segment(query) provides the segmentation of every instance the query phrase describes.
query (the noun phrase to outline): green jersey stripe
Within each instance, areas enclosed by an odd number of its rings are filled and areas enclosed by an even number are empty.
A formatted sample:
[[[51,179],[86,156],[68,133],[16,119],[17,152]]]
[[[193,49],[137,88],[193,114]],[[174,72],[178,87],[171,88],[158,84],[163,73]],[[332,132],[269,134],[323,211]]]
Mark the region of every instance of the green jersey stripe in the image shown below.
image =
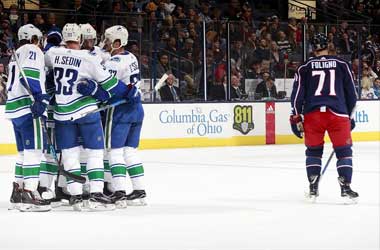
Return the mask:
[[[24,69],[25,76],[27,77],[36,78],[38,81],[40,77],[40,72],[36,70],[26,69]]]
[[[117,85],[118,80],[116,79],[118,78],[112,77],[111,79],[101,84],[102,88],[106,90],[107,91],[108,91]]]
[[[62,113],[60,114],[70,113],[82,108],[86,107],[84,106],[96,105],[96,100],[93,98],[89,96],[82,98],[68,105],[66,104],[57,104],[55,107],[55,112],[58,114]]]
[[[32,101],[30,97],[26,97],[14,101],[10,101],[6,103],[6,112],[13,111],[24,107],[29,106],[32,104]]]

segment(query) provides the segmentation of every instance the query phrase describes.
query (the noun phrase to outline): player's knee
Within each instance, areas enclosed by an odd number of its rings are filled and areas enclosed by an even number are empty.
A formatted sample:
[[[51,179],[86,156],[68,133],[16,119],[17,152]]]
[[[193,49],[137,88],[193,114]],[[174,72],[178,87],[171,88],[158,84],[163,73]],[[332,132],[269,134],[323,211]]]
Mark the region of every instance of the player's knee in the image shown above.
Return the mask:
[[[323,153],[323,146],[319,146],[321,147],[307,147],[306,151],[305,152],[306,156],[308,157],[312,157],[321,158]]]
[[[127,165],[128,166],[139,163],[141,163],[141,161],[138,155],[138,153],[137,148],[131,147],[125,147],[124,150],[124,158]]]
[[[64,166],[70,169],[74,167],[80,167],[80,147],[72,147],[74,148],[64,149],[62,151],[62,155]]]
[[[19,151],[17,157],[17,162],[21,164],[22,164],[22,163],[24,159],[24,151]]]
[[[124,162],[123,155],[123,148],[116,148],[118,149],[113,149],[109,150],[108,155],[109,160],[111,164],[118,163],[122,163],[123,160]]]
[[[349,158],[353,157],[352,156],[352,150],[351,146],[345,146],[341,147],[338,147],[334,148],[336,156],[338,159]]]
[[[37,163],[39,164],[41,160],[42,156],[42,152],[41,150],[29,149],[28,150],[24,150],[23,163],[25,164],[34,163],[32,164]]]
[[[101,149],[87,149],[87,155],[88,159],[98,159],[103,161],[103,157],[104,155],[103,151],[105,150]]]
[[[137,148],[131,147],[124,147],[124,154],[127,155],[133,155],[137,154]]]

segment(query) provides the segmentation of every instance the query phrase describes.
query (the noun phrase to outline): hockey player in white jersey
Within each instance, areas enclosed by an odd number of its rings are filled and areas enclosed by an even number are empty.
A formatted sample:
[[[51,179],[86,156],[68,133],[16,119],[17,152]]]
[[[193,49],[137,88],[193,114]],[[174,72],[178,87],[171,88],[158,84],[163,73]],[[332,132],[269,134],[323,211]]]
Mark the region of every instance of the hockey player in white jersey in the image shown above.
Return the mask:
[[[80,26],[82,34],[82,40],[83,38],[82,45],[82,49],[85,49],[90,51],[100,56],[103,64],[106,61],[111,57],[110,53],[109,53],[97,46],[96,47],[97,39],[97,33],[93,26],[88,23],[84,24],[80,24]]]
[[[18,31],[18,38],[21,46],[16,50],[15,54],[19,63],[18,65],[14,55],[9,64],[9,76],[7,84],[8,96],[5,109],[6,117],[12,121],[15,134],[18,153],[18,158],[15,173],[16,180],[13,184],[13,189],[10,201],[13,208],[18,208],[23,211],[49,211],[51,208],[49,202],[41,198],[37,190],[39,178],[40,164],[44,142],[44,134],[39,117],[44,115],[50,98],[45,91],[44,55],[39,47],[42,36],[41,31],[30,23],[21,27]],[[26,77],[27,82],[22,78],[19,67],[22,69]],[[30,96],[28,88],[33,96]]]
[[[120,82],[100,64],[100,58],[95,54],[85,50],[80,50],[81,36],[81,32],[80,28],[77,24],[67,23],[62,30],[63,40],[66,44],[67,48],[59,47],[52,48],[46,53],[45,58],[46,66],[53,70],[56,90],[55,93],[56,104],[54,110],[54,118],[56,122],[56,135],[57,147],[62,150],[62,158],[65,169],[73,173],[80,175],[80,145],[77,137],[83,138],[83,147],[88,151],[87,172],[90,182],[90,197],[89,199],[90,209],[113,209],[114,207],[110,199],[102,193],[104,177],[103,160],[104,140],[101,122],[99,113],[86,114],[83,118],[78,118],[83,114],[93,111],[97,108],[97,103],[96,99],[90,96],[84,96],[77,91],[79,83],[91,79],[98,82],[97,89],[101,89],[111,95],[118,93],[125,94],[129,91],[124,83]],[[68,180],[68,190],[71,194],[70,203],[75,210],[83,210],[82,189],[82,184]],[[98,96],[94,92],[94,96],[101,100],[102,98]],[[71,119],[76,116],[78,119]]]
[[[136,90],[135,95],[128,103],[117,106],[108,110],[106,114],[105,128],[106,146],[108,153],[108,158],[111,170],[112,178],[112,187],[115,191],[111,197],[118,207],[125,207],[127,204],[132,205],[145,205],[145,200],[146,194],[143,180],[144,176],[144,171],[142,163],[138,155],[137,148],[139,144],[140,136],[144,114],[143,108],[141,102],[140,91],[138,90],[140,83],[140,75],[138,62],[136,57],[124,49],[128,41],[128,32],[126,28],[120,25],[116,25],[107,29],[105,33],[106,42],[110,43],[112,50],[111,49],[112,58],[105,63],[106,68],[125,83],[128,83],[129,87]],[[126,175],[127,171],[131,179],[133,187],[132,193],[126,195]]]

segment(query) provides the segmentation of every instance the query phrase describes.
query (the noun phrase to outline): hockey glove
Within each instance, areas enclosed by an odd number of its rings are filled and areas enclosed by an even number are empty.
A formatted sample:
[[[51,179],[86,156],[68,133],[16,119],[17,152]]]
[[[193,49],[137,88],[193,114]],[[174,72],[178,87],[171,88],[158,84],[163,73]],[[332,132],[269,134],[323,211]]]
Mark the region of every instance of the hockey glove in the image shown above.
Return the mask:
[[[43,115],[48,105],[50,100],[50,96],[46,94],[43,94],[39,93],[34,96],[34,102],[31,107],[31,110],[33,118],[37,118]]]
[[[299,138],[303,138],[303,131],[304,133],[303,122],[302,117],[299,115],[291,115],[289,121],[290,119],[291,128],[293,133]]]
[[[77,91],[81,94],[85,96],[92,96],[99,101],[104,102],[106,102],[111,96],[109,92],[105,90],[101,87],[94,81],[90,80],[86,80],[86,82],[82,82],[77,85]]]
[[[354,119],[350,119],[351,125],[351,131],[355,128],[356,124]]]
[[[140,92],[134,85],[130,84],[129,83],[126,98],[128,104],[136,104],[141,102],[141,97]]]

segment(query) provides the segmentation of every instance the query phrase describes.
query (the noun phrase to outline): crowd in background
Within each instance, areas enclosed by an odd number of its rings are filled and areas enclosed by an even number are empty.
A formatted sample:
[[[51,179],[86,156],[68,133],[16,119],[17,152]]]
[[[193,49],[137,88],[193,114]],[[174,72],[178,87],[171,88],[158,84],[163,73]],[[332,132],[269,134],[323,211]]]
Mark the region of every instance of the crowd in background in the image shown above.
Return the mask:
[[[0,0],[0,48],[1,52],[0,67],[0,103],[4,101],[5,95],[6,67],[10,54],[9,49],[14,48],[17,42],[17,30],[22,24],[32,23],[44,33],[52,29],[60,29],[65,22],[90,23],[98,30],[99,42],[103,30],[109,26],[118,24],[126,26],[129,32],[128,50],[139,58],[142,79],[159,78],[164,74],[171,74],[177,83],[179,97],[172,100],[199,100],[206,94],[209,100],[225,100],[229,91],[232,99],[243,99],[247,97],[246,83],[253,79],[257,82],[254,91],[255,100],[266,97],[273,98],[283,98],[282,94],[277,91],[274,83],[276,79],[293,77],[295,70],[302,61],[303,43],[303,25],[306,25],[306,41],[316,33],[328,31],[330,54],[336,54],[351,62],[355,80],[362,97],[366,99],[380,98],[380,50],[379,27],[345,22],[328,25],[322,25],[311,22],[306,18],[298,20],[294,18],[281,19],[276,11],[267,11],[265,15],[249,1],[232,0],[228,1],[193,0],[187,1],[155,0],[124,0],[104,1],[88,0],[86,1],[68,1],[66,8],[76,9],[75,15],[61,12],[26,12],[19,10],[18,5],[13,5],[8,9],[4,9]],[[355,11],[370,16],[376,21],[380,15],[379,1],[352,0],[352,5]],[[206,46],[206,73],[207,93],[205,93],[203,66],[203,20],[206,24],[205,32]],[[227,92],[227,50],[230,46],[231,66],[231,87]],[[312,56],[308,41],[306,45],[308,56]],[[229,38],[227,34],[227,20],[229,24]],[[324,0],[321,4],[330,1]]]

